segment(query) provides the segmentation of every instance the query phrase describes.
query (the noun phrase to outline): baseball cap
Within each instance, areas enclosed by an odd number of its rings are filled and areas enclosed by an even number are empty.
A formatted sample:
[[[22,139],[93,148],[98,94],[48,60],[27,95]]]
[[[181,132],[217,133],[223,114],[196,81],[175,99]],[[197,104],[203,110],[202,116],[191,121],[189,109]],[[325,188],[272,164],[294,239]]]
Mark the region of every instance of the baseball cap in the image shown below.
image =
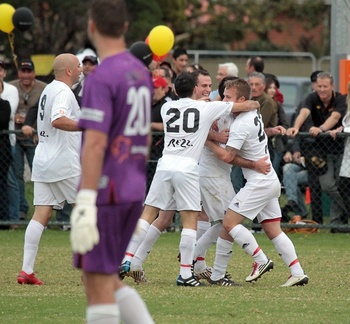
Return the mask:
[[[23,69],[27,69],[33,71],[35,70],[33,61],[29,59],[23,59],[19,61],[18,69],[23,70]]]
[[[2,68],[5,69],[6,69],[6,65],[4,61],[2,60],[0,60],[0,66],[4,67]]]
[[[93,65],[97,65],[98,63],[97,57],[93,56],[85,56],[83,60],[82,61],[83,64],[85,61],[90,61]]]
[[[167,87],[167,83],[165,79],[163,77],[159,76],[153,76],[152,80],[154,88],[161,88],[159,87],[165,88]]]
[[[319,70],[312,72],[312,74],[310,75],[310,79],[312,83],[317,81],[317,77],[319,73],[324,72],[320,70]]]

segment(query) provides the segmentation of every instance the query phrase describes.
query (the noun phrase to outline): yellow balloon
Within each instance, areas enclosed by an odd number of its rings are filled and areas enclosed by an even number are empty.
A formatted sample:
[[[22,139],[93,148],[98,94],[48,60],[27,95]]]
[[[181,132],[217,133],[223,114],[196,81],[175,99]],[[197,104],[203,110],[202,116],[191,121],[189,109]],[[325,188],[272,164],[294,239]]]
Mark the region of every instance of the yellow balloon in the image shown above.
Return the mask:
[[[10,33],[13,31],[14,27],[14,25],[12,21],[13,14],[15,13],[15,8],[9,4],[3,3],[4,4],[0,4],[0,30],[6,33]]]
[[[168,53],[172,48],[174,44],[174,35],[172,31],[169,27],[162,25],[158,25],[152,29],[148,37],[148,43],[152,52],[156,55],[158,56],[162,56]]]

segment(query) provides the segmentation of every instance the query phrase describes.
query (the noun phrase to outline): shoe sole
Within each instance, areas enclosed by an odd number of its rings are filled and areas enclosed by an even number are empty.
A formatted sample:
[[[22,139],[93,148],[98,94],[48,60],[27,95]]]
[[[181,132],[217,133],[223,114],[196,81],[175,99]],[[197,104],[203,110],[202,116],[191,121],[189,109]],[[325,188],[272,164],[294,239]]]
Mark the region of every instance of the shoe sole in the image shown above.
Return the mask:
[[[266,273],[271,271],[274,267],[274,263],[270,260],[269,264],[266,267],[259,275],[259,276],[253,279],[249,280],[246,279],[246,282],[254,282],[258,280],[258,279],[262,277],[262,275]]]

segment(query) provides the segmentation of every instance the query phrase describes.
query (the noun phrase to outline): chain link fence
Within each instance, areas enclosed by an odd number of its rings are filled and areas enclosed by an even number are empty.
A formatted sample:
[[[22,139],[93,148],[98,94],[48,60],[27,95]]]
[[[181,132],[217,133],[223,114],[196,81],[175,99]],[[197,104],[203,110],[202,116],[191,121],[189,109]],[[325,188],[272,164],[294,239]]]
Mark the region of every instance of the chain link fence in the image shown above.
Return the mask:
[[[350,170],[344,170],[343,155],[344,146],[348,135],[340,132],[335,139],[324,133],[315,138],[310,137],[309,133],[299,133],[295,139],[284,137],[284,147],[282,151],[276,146],[270,149],[272,162],[277,157],[280,161],[275,168],[282,185],[282,190],[280,202],[283,217],[282,227],[287,227],[325,228],[335,232],[350,231],[350,226],[348,226],[350,190],[350,178],[338,176],[340,171],[350,174]],[[150,186],[158,161],[161,156],[163,148],[163,133],[154,132],[152,145],[148,162],[147,189]],[[0,194],[0,225],[18,224],[22,225],[27,224],[32,215],[33,207],[32,205],[25,221],[11,221],[7,218],[9,196],[4,185],[5,191]],[[26,197],[28,202],[32,204],[33,198],[33,185],[30,180],[30,170],[27,164],[25,169]],[[291,163],[285,163],[282,156],[288,151],[292,154],[299,150],[301,158]],[[70,210],[66,210],[66,218],[54,217],[50,225],[68,225]],[[318,223],[309,224],[301,221],[296,225],[288,223],[296,215],[301,216],[302,220],[312,220]],[[178,213],[176,215],[170,230],[177,230],[180,226]],[[6,179],[7,168],[1,162],[0,167],[1,178]],[[255,229],[260,224],[254,224]]]

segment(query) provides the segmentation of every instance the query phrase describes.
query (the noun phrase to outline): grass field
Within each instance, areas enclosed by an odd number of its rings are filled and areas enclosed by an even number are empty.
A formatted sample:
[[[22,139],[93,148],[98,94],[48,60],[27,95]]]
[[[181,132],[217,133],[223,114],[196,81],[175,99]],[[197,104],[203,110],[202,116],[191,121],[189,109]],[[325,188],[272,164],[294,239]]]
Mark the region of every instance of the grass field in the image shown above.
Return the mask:
[[[290,234],[296,247],[300,261],[310,278],[309,285],[302,287],[284,288],[278,287],[287,280],[288,270],[264,234],[255,234],[262,248],[275,263],[275,269],[253,284],[244,283],[244,279],[251,270],[252,259],[235,244],[232,258],[228,269],[235,281],[243,283],[243,287],[176,287],[175,282],[179,269],[177,260],[179,233],[166,233],[161,235],[145,264],[146,273],[150,283],[136,286],[129,277],[124,280],[136,288],[145,300],[156,323],[317,323],[350,323],[350,234],[330,234],[324,230],[317,234],[306,235],[302,234]],[[46,286],[22,286],[17,284],[16,277],[22,263],[24,229],[13,231],[0,231],[1,260],[0,271],[1,275],[0,286],[0,323],[84,323],[85,307],[85,297],[79,271],[72,269],[69,241],[69,233],[53,229],[46,230],[42,238],[35,268],[37,276],[46,282]],[[214,248],[207,252],[207,260],[209,265],[213,262]]]

